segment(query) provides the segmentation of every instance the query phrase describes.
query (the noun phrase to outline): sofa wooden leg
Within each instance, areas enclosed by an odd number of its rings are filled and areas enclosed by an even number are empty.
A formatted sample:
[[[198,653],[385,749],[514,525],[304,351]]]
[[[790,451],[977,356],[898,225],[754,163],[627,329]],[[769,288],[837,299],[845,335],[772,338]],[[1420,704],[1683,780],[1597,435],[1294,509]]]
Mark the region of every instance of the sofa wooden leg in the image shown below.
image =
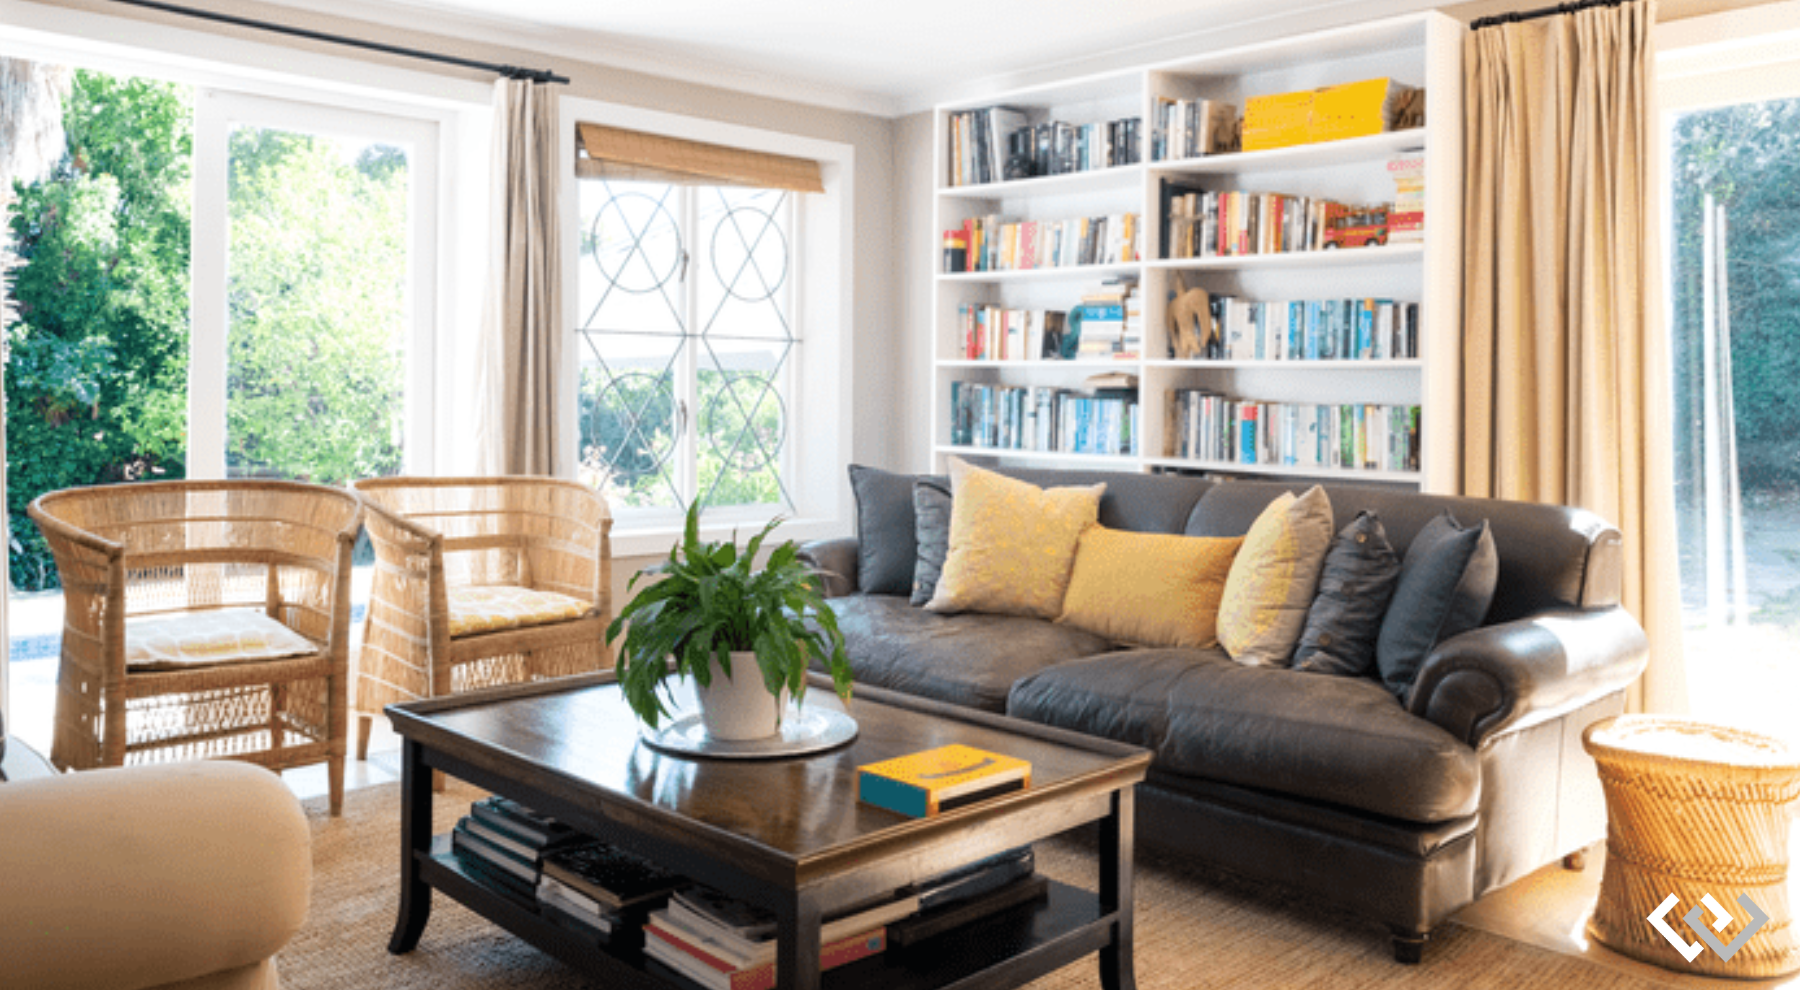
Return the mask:
[[[1397,963],[1415,966],[1421,962],[1424,946],[1429,933],[1406,930],[1396,927],[1391,929],[1394,958]]]
[[[1564,856],[1562,860],[1562,865],[1566,870],[1580,872],[1586,870],[1587,860],[1586,849],[1581,849]]]

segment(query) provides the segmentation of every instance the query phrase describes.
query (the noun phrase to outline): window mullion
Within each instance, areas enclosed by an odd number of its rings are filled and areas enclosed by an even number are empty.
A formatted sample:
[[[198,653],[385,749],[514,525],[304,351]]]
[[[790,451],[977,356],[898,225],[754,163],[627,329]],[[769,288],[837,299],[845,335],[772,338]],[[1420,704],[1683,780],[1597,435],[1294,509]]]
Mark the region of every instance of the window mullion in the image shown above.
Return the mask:
[[[681,327],[684,338],[678,386],[685,421],[679,451],[678,486],[686,501],[691,502],[699,497],[698,456],[700,441],[699,372],[704,362],[703,343],[694,324],[699,309],[696,268],[703,261],[695,255],[699,248],[698,187],[686,186],[680,190],[679,220],[685,257],[681,261]]]

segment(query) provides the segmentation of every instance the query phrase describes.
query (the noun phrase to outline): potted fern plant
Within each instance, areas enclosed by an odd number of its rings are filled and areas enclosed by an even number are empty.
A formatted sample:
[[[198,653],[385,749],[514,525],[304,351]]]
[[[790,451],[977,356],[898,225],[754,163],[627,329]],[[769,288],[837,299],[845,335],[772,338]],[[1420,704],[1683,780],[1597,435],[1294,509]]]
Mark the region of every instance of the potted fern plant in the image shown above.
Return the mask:
[[[688,510],[683,537],[665,560],[633,577],[628,589],[635,593],[607,629],[608,644],[624,636],[615,663],[619,682],[632,711],[653,730],[670,714],[665,683],[671,678],[692,677],[707,735],[724,741],[763,738],[779,732],[783,694],[803,702],[810,660],[821,658],[839,696],[850,698],[852,674],[836,619],[823,594],[822,581],[800,559],[792,540],[775,547],[761,569],[753,564],[765,541],[781,520],[772,520],[740,550],[733,541],[703,542],[698,537],[698,505]],[[637,591],[646,576],[659,578]]]

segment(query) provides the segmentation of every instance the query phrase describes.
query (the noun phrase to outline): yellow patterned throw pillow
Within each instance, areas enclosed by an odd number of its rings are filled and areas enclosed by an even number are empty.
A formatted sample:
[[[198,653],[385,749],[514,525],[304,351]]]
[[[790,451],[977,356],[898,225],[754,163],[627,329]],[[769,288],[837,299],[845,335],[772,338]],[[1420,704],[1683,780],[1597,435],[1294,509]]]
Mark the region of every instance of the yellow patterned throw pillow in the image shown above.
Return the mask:
[[[447,594],[450,617],[450,634],[452,638],[575,619],[593,608],[584,601],[559,593],[505,585],[452,587]]]
[[[924,608],[937,612],[979,612],[1013,614],[1053,619],[1060,615],[1078,540],[1084,530],[1095,522],[1104,486],[1046,489],[951,460],[953,493],[948,553],[934,595]]]
[[[125,647],[127,669],[138,671],[165,671],[243,662],[279,659],[315,653],[322,647],[261,612],[248,609],[228,609],[128,622],[126,626]]]
[[[1208,648],[1217,645],[1216,622],[1225,582],[1243,538],[1206,538],[1113,530],[1097,525],[1089,528],[1080,540],[1060,622],[1107,637],[1114,642],[1140,646]]]
[[[1240,663],[1255,666],[1287,666],[1301,635],[1325,556],[1334,535],[1332,508],[1324,489],[1314,486],[1299,497],[1284,492],[1259,515],[1247,534],[1227,577],[1218,619],[1218,639],[1228,654]]]

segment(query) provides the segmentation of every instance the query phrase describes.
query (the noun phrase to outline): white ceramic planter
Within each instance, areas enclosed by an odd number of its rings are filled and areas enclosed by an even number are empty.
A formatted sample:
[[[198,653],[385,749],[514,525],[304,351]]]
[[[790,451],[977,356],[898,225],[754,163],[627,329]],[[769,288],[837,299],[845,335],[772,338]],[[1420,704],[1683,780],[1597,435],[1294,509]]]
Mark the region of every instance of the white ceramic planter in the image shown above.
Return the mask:
[[[727,677],[721,669],[714,668],[710,686],[702,687],[696,680],[694,687],[706,733],[713,739],[740,741],[767,738],[779,732],[779,699],[765,688],[754,652],[734,652],[730,654],[733,676]]]

